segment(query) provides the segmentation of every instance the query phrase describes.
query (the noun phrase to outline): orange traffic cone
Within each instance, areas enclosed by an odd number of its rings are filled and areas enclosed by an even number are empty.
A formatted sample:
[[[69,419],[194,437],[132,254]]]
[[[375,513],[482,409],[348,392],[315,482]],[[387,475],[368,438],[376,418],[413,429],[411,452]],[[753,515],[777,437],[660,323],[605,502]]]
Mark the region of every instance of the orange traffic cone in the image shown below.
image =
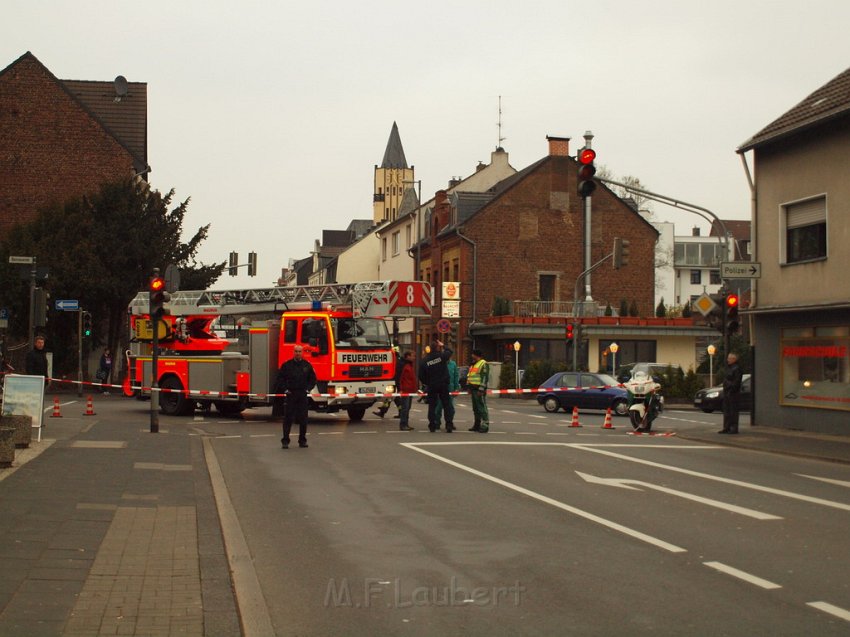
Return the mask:
[[[612,411],[610,407],[606,411],[605,418],[602,427],[604,429],[615,429],[612,424]]]
[[[96,414],[93,409],[93,400],[91,395],[90,394],[87,398],[87,403],[86,412],[82,415],[87,416],[91,416],[96,415]]]
[[[579,414],[578,407],[574,406],[572,414],[572,419],[570,427],[574,428],[583,426],[579,422]]]
[[[53,414],[52,412],[51,418],[55,418],[62,417],[60,410],[60,402],[58,397],[54,397]]]

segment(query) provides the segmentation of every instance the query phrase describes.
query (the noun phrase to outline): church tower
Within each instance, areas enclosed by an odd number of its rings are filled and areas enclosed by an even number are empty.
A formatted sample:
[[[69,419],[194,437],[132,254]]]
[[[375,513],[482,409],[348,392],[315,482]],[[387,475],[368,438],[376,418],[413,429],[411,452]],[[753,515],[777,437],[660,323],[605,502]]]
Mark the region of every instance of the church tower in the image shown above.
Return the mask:
[[[399,134],[397,125],[394,121],[382,163],[374,168],[373,220],[376,225],[387,221],[393,221],[397,218],[405,190],[413,187],[414,173],[414,166],[408,167]]]

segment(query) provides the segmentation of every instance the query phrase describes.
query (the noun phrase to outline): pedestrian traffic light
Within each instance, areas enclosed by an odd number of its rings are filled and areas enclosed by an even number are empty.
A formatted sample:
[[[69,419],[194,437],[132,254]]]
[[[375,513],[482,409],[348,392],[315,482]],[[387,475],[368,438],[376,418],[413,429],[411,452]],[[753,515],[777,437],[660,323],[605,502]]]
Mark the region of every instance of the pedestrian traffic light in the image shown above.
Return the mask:
[[[170,295],[166,292],[165,285],[165,281],[160,275],[156,275],[151,278],[149,285],[150,305],[150,315],[152,319],[157,319],[164,314],[164,303],[170,299]]]
[[[612,261],[613,268],[618,269],[624,265],[628,265],[629,259],[629,252],[630,240],[619,238],[614,238]]]
[[[596,172],[596,168],[593,162],[596,157],[596,153],[593,149],[585,147],[579,151],[577,158],[579,164],[578,177],[578,194],[583,198],[590,196],[596,188],[596,184],[593,178]]]
[[[92,317],[91,313],[87,311],[83,311],[82,316],[82,333],[85,338],[91,337],[92,333]]]
[[[566,326],[566,331],[565,333],[566,339],[569,343],[570,342],[574,340],[574,325],[571,323],[567,323]]]
[[[740,329],[739,312],[739,298],[738,294],[732,293],[725,296],[726,334],[734,334]]]
[[[229,276],[237,276],[238,270],[238,252],[231,252],[229,255],[229,267],[228,272]]]
[[[256,276],[257,272],[257,252],[249,252],[248,257],[248,276]]]

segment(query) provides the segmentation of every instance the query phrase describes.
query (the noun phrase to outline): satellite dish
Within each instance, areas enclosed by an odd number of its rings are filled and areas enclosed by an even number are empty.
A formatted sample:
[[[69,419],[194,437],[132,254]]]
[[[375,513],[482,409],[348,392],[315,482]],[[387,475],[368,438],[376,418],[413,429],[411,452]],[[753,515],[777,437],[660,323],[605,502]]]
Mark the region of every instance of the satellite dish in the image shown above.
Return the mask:
[[[128,93],[128,83],[125,77],[119,74],[114,80],[114,87],[116,95],[119,98],[125,97]]]

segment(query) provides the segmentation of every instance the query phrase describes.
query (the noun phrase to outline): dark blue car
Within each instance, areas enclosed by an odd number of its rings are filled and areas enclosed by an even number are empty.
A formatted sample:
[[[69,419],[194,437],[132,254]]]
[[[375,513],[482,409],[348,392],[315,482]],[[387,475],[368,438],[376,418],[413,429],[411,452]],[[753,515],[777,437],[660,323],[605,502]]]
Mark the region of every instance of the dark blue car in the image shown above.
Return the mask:
[[[628,412],[628,400],[627,391],[618,385],[618,381],[608,374],[597,374],[582,372],[559,372],[548,379],[540,386],[547,389],[564,388],[559,391],[544,391],[538,394],[537,399],[547,412],[553,413],[561,409],[571,412],[575,406],[580,410],[591,409],[606,410],[610,407],[613,413],[619,416],[625,416]]]

